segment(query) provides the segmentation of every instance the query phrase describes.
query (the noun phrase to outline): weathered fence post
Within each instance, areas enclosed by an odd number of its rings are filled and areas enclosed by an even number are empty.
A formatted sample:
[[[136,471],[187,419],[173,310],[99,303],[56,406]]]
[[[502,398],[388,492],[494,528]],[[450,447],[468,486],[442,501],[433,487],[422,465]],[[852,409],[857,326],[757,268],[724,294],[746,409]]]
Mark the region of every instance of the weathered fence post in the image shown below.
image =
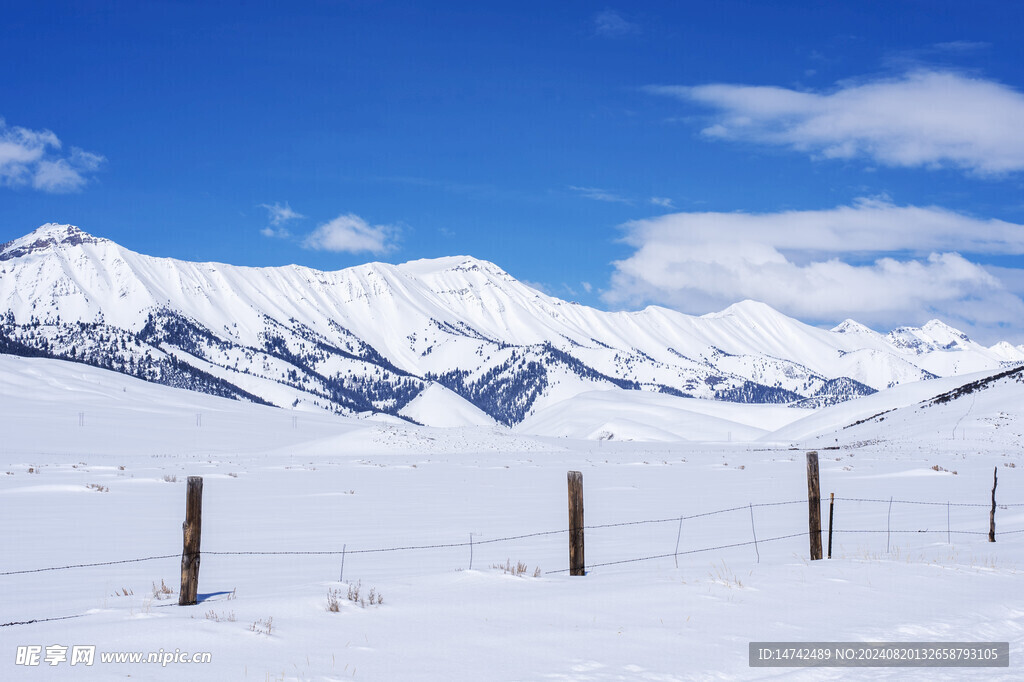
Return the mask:
[[[570,576],[585,576],[584,541],[584,514],[582,484],[582,473],[578,471],[568,471],[569,546]]]
[[[811,451],[806,453],[807,467],[808,501],[809,509],[809,532],[811,560],[822,560],[819,478],[818,451]]]
[[[997,483],[997,477],[998,467],[995,466],[993,476],[993,484],[991,501],[990,520],[990,526],[988,538],[989,542],[995,542],[995,523],[994,519],[996,508],[996,502],[995,495]]]
[[[830,495],[829,519],[828,532],[828,537],[827,558],[831,560],[832,550],[833,524],[834,512],[834,491]]]
[[[203,478],[196,476],[189,476],[187,481],[186,510],[185,520],[183,524],[183,549],[181,569],[181,585],[179,597],[179,605],[195,605],[197,601],[198,578],[200,563],[200,548]]]

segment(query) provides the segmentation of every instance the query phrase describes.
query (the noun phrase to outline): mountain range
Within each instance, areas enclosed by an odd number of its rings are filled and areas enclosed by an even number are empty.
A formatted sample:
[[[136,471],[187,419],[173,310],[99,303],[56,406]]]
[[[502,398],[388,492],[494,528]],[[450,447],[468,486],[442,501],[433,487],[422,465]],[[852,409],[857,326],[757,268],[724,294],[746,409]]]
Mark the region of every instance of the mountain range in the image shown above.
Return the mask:
[[[70,225],[49,224],[0,246],[0,353],[72,360],[167,385],[277,406],[354,415],[385,415],[436,426],[500,424],[513,426],[544,410],[597,390],[644,391],[682,397],[812,408],[834,404],[908,382],[1011,367],[1024,362],[1024,347],[1003,342],[987,348],[938,320],[881,334],[849,319],[829,331],[804,324],[760,303],[745,300],[717,313],[695,317],[656,306],[633,312],[607,312],[554,298],[523,284],[494,264],[463,255],[395,265],[372,263],[329,273],[299,266],[257,268],[144,256]]]

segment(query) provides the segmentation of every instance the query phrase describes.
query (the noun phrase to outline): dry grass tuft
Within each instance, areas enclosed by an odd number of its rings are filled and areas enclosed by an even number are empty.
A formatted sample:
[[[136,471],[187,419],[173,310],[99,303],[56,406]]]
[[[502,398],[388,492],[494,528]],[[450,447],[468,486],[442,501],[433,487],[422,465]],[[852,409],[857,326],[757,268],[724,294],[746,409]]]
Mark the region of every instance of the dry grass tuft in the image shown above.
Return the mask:
[[[509,558],[505,564],[492,564],[491,568],[500,570],[505,574],[520,577],[527,574],[528,570],[528,565],[523,562],[517,562],[514,566]],[[536,567],[531,575],[534,577],[540,577],[541,573],[540,567]]]
[[[205,619],[217,622],[235,622],[236,618],[234,612],[230,612],[218,614],[215,611],[211,610],[205,614]]]
[[[339,612],[340,610],[341,589],[329,589],[327,600],[328,600],[327,609],[330,612]]]
[[[163,579],[161,579],[161,585],[157,587],[154,581],[152,584],[153,597],[158,600],[168,599],[175,591],[166,585]]]
[[[369,605],[374,606],[383,604],[383,597],[375,588],[370,587],[368,593],[364,595],[362,589],[361,580],[354,583],[350,583],[345,594],[345,599],[363,608]],[[327,610],[331,612],[336,612],[340,611],[342,600],[342,592],[341,588],[328,590],[328,599]]]
[[[268,617],[265,619],[258,619],[250,626],[250,630],[258,634],[265,634],[269,636],[272,634],[272,617]]]

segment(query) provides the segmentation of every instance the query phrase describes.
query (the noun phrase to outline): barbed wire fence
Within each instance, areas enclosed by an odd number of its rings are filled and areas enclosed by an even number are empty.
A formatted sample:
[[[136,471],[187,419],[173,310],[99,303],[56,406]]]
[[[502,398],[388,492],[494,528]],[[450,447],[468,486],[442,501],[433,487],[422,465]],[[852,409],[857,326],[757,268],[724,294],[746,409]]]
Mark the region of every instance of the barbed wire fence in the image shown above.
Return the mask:
[[[677,569],[679,557],[713,552],[742,547],[753,547],[757,563],[761,560],[760,547],[767,544],[813,536],[811,529],[759,538],[757,534],[754,510],[809,504],[807,499],[751,503],[685,515],[584,525],[582,531],[624,530],[645,526],[677,524],[674,551],[587,563],[586,572],[608,567],[660,560],[673,559]],[[985,536],[989,531],[953,529],[950,520],[950,511],[954,508],[990,509],[991,504],[964,502],[869,498],[835,496],[833,501],[861,505],[886,505],[886,528],[830,527],[827,532],[845,535],[887,535],[887,552],[891,535],[945,534],[948,542],[955,536]],[[563,536],[573,542],[572,528],[563,528],[474,540],[472,533],[467,541],[360,548],[293,550],[202,550],[200,554],[211,557],[260,556],[336,556],[342,559],[342,582],[345,556],[441,550],[464,548],[469,550],[469,568],[473,565],[472,548],[544,537]],[[750,517],[750,539],[737,539],[703,547],[680,548],[684,522],[748,510]],[[892,505],[918,505],[946,509],[946,528],[891,528]],[[182,554],[176,553],[105,561],[0,571],[0,578],[60,571],[115,566],[180,558]],[[87,613],[67,616],[0,623],[1,627],[81,617]],[[1024,532],[1024,528],[997,531],[996,537],[1017,536]],[[1024,503],[999,503],[997,508],[1006,510],[1024,508]],[[571,568],[544,571],[544,575],[570,574]],[[609,545],[601,543],[599,552],[608,551]],[[822,535],[827,529],[821,528],[817,532]]]
[[[426,544],[355,549],[223,551],[203,549],[201,554],[208,556],[342,556],[476,547],[533,538],[569,534],[569,528],[520,534],[489,539]],[[756,538],[756,529],[752,528],[753,539],[705,547],[679,550],[678,542],[675,551],[620,560],[587,564],[587,570],[601,567],[683,556],[743,546],[755,546],[782,540],[808,536],[808,531],[763,538]],[[687,515],[589,525],[583,527],[587,531],[683,522],[743,510],[791,505],[806,504],[806,500],[754,503]],[[98,562],[82,563],[17,570],[0,571],[0,577],[89,568],[103,567],[180,558],[180,553],[168,554]],[[987,531],[940,529],[883,529],[837,528],[832,532],[847,534],[910,534],[987,535]],[[987,508],[986,504],[941,502],[914,500],[892,500],[893,503],[937,506]],[[849,498],[836,496],[835,501],[889,504],[890,500],[862,498]],[[1024,533],[1024,529],[998,530],[997,536],[1006,536]],[[1024,503],[998,504],[999,509],[1024,508]],[[545,571],[545,575],[569,572],[565,569]]]

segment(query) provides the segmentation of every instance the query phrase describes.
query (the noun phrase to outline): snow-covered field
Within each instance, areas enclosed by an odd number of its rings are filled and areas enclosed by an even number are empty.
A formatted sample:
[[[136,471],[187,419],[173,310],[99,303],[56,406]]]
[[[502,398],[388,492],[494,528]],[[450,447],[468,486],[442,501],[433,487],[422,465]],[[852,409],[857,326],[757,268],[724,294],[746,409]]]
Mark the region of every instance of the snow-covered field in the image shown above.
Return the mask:
[[[76,364],[0,356],[0,505],[4,550],[0,568],[0,679],[33,679],[594,680],[759,679],[1019,679],[1024,658],[1023,533],[1024,505],[997,509],[998,542],[987,542],[992,471],[999,469],[999,505],[1024,504],[1024,404],[1014,383],[927,409],[917,402],[976,377],[946,379],[821,410],[799,421],[766,412],[738,417],[729,407],[660,402],[617,409],[616,402],[594,394],[577,413],[543,415],[542,436],[488,426],[443,429],[260,407],[157,386]],[[1009,641],[1010,669],[766,669],[747,666],[750,641]],[[200,604],[177,606],[186,478],[204,477]],[[822,497],[837,496],[833,559],[808,561],[805,451],[813,445],[820,453]],[[566,473],[584,472],[587,577],[568,576]],[[162,652],[210,652],[210,663],[103,663],[101,652]],[[95,664],[45,663],[50,646],[96,645]],[[651,437],[651,414],[668,421],[651,442],[598,441],[602,424]],[[18,665],[17,651],[25,646],[41,646],[39,666]],[[834,432],[836,428],[895,407],[889,418]],[[146,558],[167,558],[49,571],[35,569]],[[349,587],[358,584],[363,605],[348,600]],[[526,564],[518,577],[495,566]],[[337,612],[328,610],[330,592],[339,594]],[[230,552],[311,552],[307,554],[234,554]],[[174,594],[153,595],[163,582]]]

